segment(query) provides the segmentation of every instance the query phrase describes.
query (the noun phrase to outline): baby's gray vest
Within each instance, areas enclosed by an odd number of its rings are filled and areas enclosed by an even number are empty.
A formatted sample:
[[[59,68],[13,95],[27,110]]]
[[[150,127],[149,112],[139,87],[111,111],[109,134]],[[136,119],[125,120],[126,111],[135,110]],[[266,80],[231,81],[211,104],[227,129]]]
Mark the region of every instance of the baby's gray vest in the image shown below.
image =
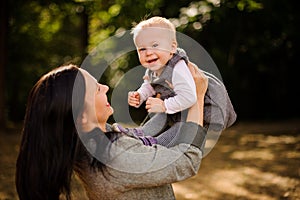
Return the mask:
[[[188,63],[188,59],[185,52],[182,49],[178,48],[176,52],[166,65],[165,68],[159,77],[156,77],[152,71],[148,70],[147,71],[146,73],[149,77],[150,83],[156,92],[156,95],[160,93],[160,98],[163,100],[176,95],[173,89],[166,81],[168,81],[171,85],[172,83],[172,77],[174,68],[177,63],[182,59],[187,63]]]

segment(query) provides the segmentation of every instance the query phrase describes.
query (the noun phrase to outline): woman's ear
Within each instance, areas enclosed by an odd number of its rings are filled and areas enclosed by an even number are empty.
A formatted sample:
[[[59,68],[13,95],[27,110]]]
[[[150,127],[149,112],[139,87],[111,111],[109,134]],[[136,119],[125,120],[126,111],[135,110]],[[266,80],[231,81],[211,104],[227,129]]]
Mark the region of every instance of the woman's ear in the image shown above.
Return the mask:
[[[87,124],[88,120],[87,117],[87,113],[83,112],[79,117],[78,120],[81,125],[83,125]]]
[[[80,130],[80,131],[84,132],[88,132],[91,131],[91,123],[89,123],[88,113],[87,112],[83,112],[77,119],[77,124]]]

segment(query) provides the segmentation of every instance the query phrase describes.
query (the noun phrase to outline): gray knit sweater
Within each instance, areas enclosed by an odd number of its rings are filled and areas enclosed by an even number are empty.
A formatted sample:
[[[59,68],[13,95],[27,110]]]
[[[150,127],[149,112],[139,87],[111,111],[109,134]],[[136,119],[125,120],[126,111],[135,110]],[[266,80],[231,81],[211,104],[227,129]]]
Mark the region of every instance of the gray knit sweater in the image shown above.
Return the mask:
[[[148,146],[143,145],[141,141],[125,135],[116,140],[111,147],[110,152],[111,159],[102,173],[101,171],[90,168],[87,162],[79,169],[77,169],[77,173],[86,189],[86,193],[90,200],[151,200],[164,200],[175,199],[174,193],[171,184],[188,178],[196,174],[200,166],[202,155],[202,151],[205,141],[205,133],[200,127],[193,123],[187,123],[180,130],[182,136],[178,140],[178,145],[168,149],[160,145]],[[189,143],[195,144],[190,145]]]

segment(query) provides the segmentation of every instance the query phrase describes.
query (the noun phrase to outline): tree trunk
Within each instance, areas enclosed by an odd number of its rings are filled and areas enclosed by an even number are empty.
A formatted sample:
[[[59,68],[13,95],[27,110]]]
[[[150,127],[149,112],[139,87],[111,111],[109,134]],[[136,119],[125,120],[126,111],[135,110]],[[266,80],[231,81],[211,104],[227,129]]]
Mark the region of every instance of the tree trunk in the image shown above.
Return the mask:
[[[86,10],[86,6],[84,4],[83,6],[84,10],[80,13],[81,17],[81,38],[80,36],[81,44],[81,51],[82,61],[84,60],[88,53],[87,54],[88,41],[89,37],[88,32],[88,23],[89,18]]]
[[[0,49],[0,129],[5,128],[6,124],[5,100],[5,80],[4,82],[5,76],[5,69],[7,57],[7,38],[6,38],[8,18],[7,5],[7,0],[3,0],[1,1],[0,2]]]

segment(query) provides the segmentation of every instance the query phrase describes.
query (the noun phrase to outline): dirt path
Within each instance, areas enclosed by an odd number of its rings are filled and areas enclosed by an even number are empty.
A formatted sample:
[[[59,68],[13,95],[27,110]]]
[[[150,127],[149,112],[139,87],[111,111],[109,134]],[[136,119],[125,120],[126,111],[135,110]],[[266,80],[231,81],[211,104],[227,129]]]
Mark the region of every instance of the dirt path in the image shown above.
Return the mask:
[[[300,120],[289,120],[281,122],[241,122],[236,124],[224,132],[220,137],[217,143],[209,154],[204,158],[197,176],[182,182],[173,184],[177,200],[280,200],[300,200]],[[0,132],[0,200],[17,200],[14,183],[15,162],[17,154],[19,141],[19,135],[14,130],[7,133]],[[73,186],[77,188],[74,194],[75,200],[81,200],[85,199],[83,191],[79,184],[75,181]]]
[[[296,120],[269,123],[263,122],[239,123],[224,132],[212,151],[204,158],[197,176],[181,183],[174,184],[174,186],[178,200],[243,200],[281,200],[286,199],[293,200],[300,199],[300,121]]]

